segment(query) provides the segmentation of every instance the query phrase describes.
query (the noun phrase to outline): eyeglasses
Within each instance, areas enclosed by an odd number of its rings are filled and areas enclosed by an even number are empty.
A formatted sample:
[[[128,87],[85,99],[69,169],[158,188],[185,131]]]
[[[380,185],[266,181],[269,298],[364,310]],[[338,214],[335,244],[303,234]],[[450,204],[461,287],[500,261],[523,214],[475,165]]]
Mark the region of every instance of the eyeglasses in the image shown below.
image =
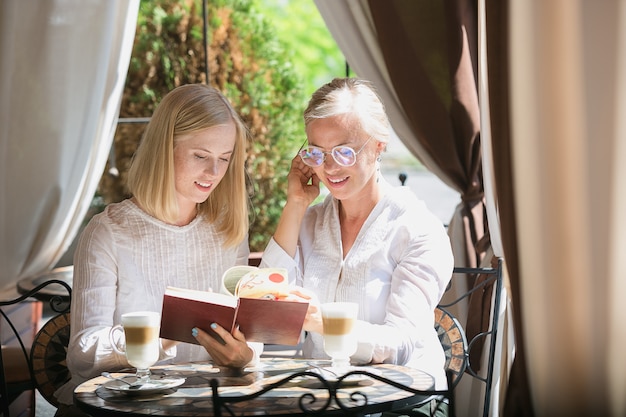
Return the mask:
[[[371,136],[361,147],[357,152],[353,148],[346,146],[337,146],[331,149],[331,151],[324,151],[320,148],[315,146],[308,146],[301,149],[298,154],[306,165],[313,167],[320,167],[324,162],[327,154],[331,155],[336,163],[342,166],[347,167],[353,166],[356,162],[357,155],[363,150],[366,145],[372,138]]]

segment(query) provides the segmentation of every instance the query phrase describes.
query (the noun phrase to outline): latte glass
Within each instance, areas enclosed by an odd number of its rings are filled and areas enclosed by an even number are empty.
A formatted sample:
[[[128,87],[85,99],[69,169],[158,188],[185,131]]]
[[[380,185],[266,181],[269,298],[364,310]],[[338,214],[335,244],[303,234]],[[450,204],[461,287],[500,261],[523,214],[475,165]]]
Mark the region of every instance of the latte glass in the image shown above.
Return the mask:
[[[136,374],[138,381],[147,382],[150,376],[150,372],[149,368],[157,362],[159,358],[160,345],[159,341],[160,323],[160,314],[155,312],[143,311],[127,313],[121,316],[121,323],[113,327],[109,333],[111,344],[114,350],[120,353],[125,354],[129,364],[136,368]],[[119,332],[123,332],[125,337],[115,336]]]
[[[350,302],[335,302],[331,303],[325,303],[321,305],[324,333],[323,332],[324,344],[324,350],[332,358],[332,367],[338,371],[347,370],[350,363],[350,356],[356,352],[357,348],[357,341],[353,330],[358,312],[358,304]]]

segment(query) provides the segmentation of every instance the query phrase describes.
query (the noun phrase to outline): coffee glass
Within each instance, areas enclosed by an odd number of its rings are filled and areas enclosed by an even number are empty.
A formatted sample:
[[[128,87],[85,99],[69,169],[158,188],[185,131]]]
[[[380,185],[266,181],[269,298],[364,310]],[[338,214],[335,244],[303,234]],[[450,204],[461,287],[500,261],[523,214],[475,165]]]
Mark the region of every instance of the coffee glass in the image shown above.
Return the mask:
[[[350,363],[350,356],[356,352],[357,348],[357,341],[353,329],[358,313],[358,304],[351,302],[334,302],[321,304],[321,309],[323,324],[324,351],[332,358],[332,367],[339,372],[348,370]]]
[[[158,361],[160,349],[159,337],[160,327],[160,314],[155,312],[145,311],[140,311],[122,314],[121,318],[121,324],[113,326],[109,334],[110,341],[113,349],[117,352],[126,355],[127,360],[130,365],[136,368],[136,372],[137,382],[147,382],[150,378],[150,367]],[[116,336],[118,332],[123,332],[124,337]]]

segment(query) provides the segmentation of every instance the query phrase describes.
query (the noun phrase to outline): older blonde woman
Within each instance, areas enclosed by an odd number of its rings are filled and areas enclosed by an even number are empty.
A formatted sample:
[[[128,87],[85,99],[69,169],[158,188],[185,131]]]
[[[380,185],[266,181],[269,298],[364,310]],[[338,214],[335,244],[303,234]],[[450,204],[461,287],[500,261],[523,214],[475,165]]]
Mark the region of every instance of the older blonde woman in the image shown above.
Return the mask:
[[[358,340],[358,350],[351,358],[353,363],[391,363],[415,367],[432,374],[437,389],[444,389],[446,385],[444,352],[434,329],[434,311],[452,275],[453,260],[450,242],[443,225],[408,188],[390,186],[380,174],[379,164],[391,133],[391,129],[383,104],[372,85],[368,81],[355,78],[338,78],[323,86],[314,93],[304,113],[307,142],[293,160],[288,180],[288,198],[276,231],[264,252],[262,265],[287,267],[290,272],[290,279],[303,288],[301,295],[311,300],[305,326],[308,333],[303,346],[304,356],[312,358],[327,358],[323,348],[323,327],[319,310],[319,303],[338,301],[359,303],[359,316],[355,327]],[[310,205],[320,193],[320,183],[329,190],[329,195],[320,204]],[[441,408],[435,400],[432,408]]]

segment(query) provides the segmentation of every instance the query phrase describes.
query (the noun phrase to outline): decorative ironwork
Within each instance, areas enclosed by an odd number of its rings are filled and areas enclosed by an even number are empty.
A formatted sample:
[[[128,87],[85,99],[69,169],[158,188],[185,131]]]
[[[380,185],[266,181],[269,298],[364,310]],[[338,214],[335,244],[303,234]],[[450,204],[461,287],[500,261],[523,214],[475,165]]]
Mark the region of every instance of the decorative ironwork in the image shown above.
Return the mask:
[[[69,312],[72,289],[68,283],[64,281],[56,279],[50,279],[38,285],[32,289],[26,292],[19,297],[8,301],[0,301],[0,307],[4,306],[13,305],[23,301],[28,298],[32,297],[38,293],[42,289],[53,284],[58,284],[64,287],[68,294],[67,296],[56,295],[50,296],[49,303],[52,310],[57,313],[62,313]],[[1,312],[7,322],[9,321],[5,314]],[[13,332],[17,331],[10,322]]]
[[[374,379],[403,391],[417,395],[424,399],[434,396],[445,398],[450,398],[451,393],[447,390],[420,390],[394,381],[385,377],[364,370],[352,370],[334,380],[328,380],[318,373],[309,371],[302,371],[291,374],[273,383],[268,384],[259,390],[248,395],[228,396],[219,394],[219,381],[215,378],[210,381],[212,392],[214,415],[218,417],[222,416],[224,412],[233,417],[237,416],[230,405],[242,402],[251,401],[275,389],[285,387],[288,383],[297,378],[316,378],[322,385],[317,389],[318,395],[311,391],[302,394],[299,399],[299,407],[303,414],[314,415],[338,414],[345,415],[359,415],[366,411],[370,414],[374,409],[368,400],[368,395],[361,391],[351,391],[346,398],[342,398],[339,394],[344,387],[348,386],[346,380],[356,375],[362,375]],[[383,411],[386,406],[381,404],[381,408],[376,411]]]
[[[68,294],[67,296],[57,295],[50,296],[48,303],[53,311],[60,314],[65,313],[69,313],[71,302],[71,294],[72,290],[69,284],[61,280],[51,279],[40,284],[16,298],[8,301],[0,301],[0,307],[14,305],[19,303],[37,294],[44,288],[50,285],[57,284],[63,286]],[[15,336],[22,354],[24,355],[25,361],[27,363],[31,381],[35,381],[35,374],[30,355],[20,336],[20,333],[4,311],[0,309],[0,314],[8,325]],[[3,413],[7,414],[8,408],[9,392],[4,371],[4,364],[0,354],[0,373],[2,371],[0,385],[0,398],[3,403]]]
[[[53,284],[58,284],[64,286],[68,293],[68,298],[59,295],[55,295],[50,298],[49,303],[52,310],[57,313],[61,313],[68,312],[70,308],[70,301],[72,289],[66,282],[59,280],[53,279],[42,283],[15,299],[7,301],[0,301],[0,307],[5,306],[13,305],[23,301],[28,298],[33,296],[38,293],[41,289]],[[19,332],[3,310],[0,310],[0,313],[15,335],[19,335]],[[29,357],[27,350],[19,336],[17,339],[21,349],[26,359]]]

